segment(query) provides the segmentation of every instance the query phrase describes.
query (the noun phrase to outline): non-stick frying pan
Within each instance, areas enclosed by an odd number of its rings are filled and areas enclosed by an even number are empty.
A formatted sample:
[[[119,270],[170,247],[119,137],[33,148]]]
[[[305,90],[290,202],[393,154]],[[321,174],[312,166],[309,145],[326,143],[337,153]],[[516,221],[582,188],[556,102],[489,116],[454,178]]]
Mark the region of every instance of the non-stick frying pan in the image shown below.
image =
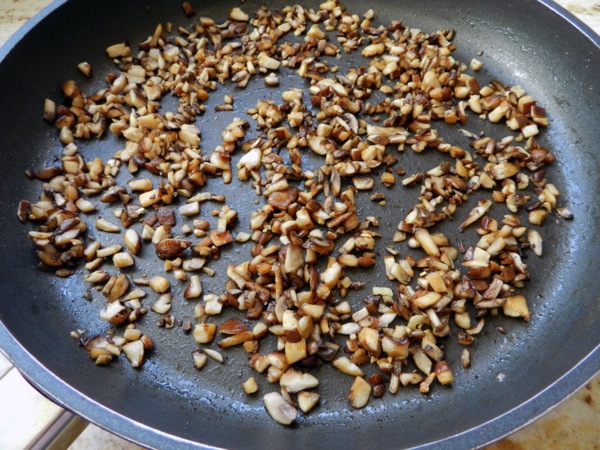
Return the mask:
[[[141,42],[160,21],[189,26],[200,14],[223,21],[236,1],[193,1],[198,16],[186,19],[179,1],[75,1],[54,3],[8,42],[0,52],[0,158],[0,237],[1,255],[0,347],[38,389],[67,408],[110,431],[147,446],[161,448],[204,446],[236,448],[351,448],[433,446],[474,447],[498,438],[533,420],[590,379],[600,367],[600,276],[596,240],[600,218],[600,162],[598,121],[600,58],[599,37],[555,5],[544,1],[408,1],[375,0],[368,4],[350,0],[344,3],[359,14],[372,7],[383,20],[397,19],[426,31],[456,28],[457,57],[466,62],[476,56],[485,63],[482,80],[498,79],[509,85],[521,85],[545,107],[552,121],[540,140],[554,151],[559,161],[547,174],[562,192],[561,202],[573,212],[575,219],[569,223],[552,215],[544,229],[545,257],[529,261],[534,276],[526,289],[532,313],[529,323],[499,318],[487,326],[472,348],[473,367],[463,370],[458,362],[460,349],[448,342],[448,359],[454,362],[456,381],[452,387],[437,387],[427,396],[410,389],[371,402],[367,408],[354,412],[345,398],[350,384],[330,367],[320,369],[322,406],[290,427],[280,426],[268,417],[259,398],[247,400],[239,386],[250,374],[242,350],[227,353],[228,362],[198,371],[191,364],[190,353],[196,346],[180,329],[157,329],[151,312],[143,324],[153,335],[157,349],[141,370],[133,370],[125,360],[99,369],[69,335],[70,330],[86,329],[91,336],[109,329],[97,316],[103,299],[83,300],[84,283],[78,275],[64,280],[35,270],[36,256],[15,213],[19,200],[39,196],[40,184],[27,181],[24,171],[49,165],[61,149],[56,130],[41,120],[42,99],[49,97],[59,100],[61,82],[75,77],[86,90],[102,84],[103,80],[85,81],[75,66],[86,59],[99,75],[115,69],[104,53],[105,47],[120,41]],[[249,187],[236,181],[224,191],[242,218],[240,227],[247,225],[247,217],[256,207]],[[364,204],[382,219],[382,229],[393,228],[415,199],[408,194],[384,209]],[[271,93],[258,87],[236,95],[237,115]],[[81,144],[82,151],[107,157],[117,149],[117,142],[108,138]],[[198,120],[199,127],[222,127],[225,122],[210,112]],[[406,161],[408,170],[432,166],[433,159]],[[178,318],[192,318],[192,309],[180,301]],[[205,290],[219,292],[218,274],[215,280],[206,280]],[[377,267],[356,278],[382,277]],[[240,249],[227,253],[220,264],[235,260]],[[203,145],[207,148],[219,141],[207,132]],[[456,225],[444,229],[451,237],[460,240]],[[466,127],[477,133],[484,125],[474,120]],[[450,130],[451,137],[467,147],[467,139]],[[248,0],[243,7],[254,11],[260,1]],[[266,2],[273,8],[285,6],[286,1]]]

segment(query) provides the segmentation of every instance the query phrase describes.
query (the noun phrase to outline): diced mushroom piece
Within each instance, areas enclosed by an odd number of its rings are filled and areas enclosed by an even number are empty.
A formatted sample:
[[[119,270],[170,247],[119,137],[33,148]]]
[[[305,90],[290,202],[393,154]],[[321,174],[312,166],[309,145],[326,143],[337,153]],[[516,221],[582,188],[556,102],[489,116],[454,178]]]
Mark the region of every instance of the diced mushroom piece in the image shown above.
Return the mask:
[[[127,308],[118,301],[115,301],[108,304],[105,308],[101,310],[100,314],[100,318],[109,322],[113,325],[117,326],[122,324],[127,320],[129,316],[129,312]]]
[[[442,294],[432,291],[424,292],[423,291],[422,295],[417,295],[411,298],[411,302],[416,306],[421,309],[425,309],[430,307],[437,303],[442,297]]]
[[[534,123],[535,124],[530,124],[522,128],[521,131],[522,132],[524,137],[529,138],[537,135],[539,132],[538,126]]]
[[[212,323],[201,323],[196,325],[193,332],[193,336],[196,342],[200,344],[205,344],[209,343],[213,341],[217,330],[216,324]]]
[[[302,338],[296,342],[285,342],[285,357],[288,363],[291,364],[301,361],[308,356],[307,352],[306,339]]]
[[[476,71],[476,72],[481,70],[483,67],[483,63],[479,60],[475,58],[473,58],[470,63],[470,66],[472,70]]]
[[[371,44],[365,47],[362,51],[362,56],[370,58],[379,55],[383,53],[385,49],[385,45],[381,42],[379,43]]]
[[[237,166],[239,170],[243,167],[249,170],[255,170],[259,169],[261,165],[262,155],[260,148],[252,148],[245,154],[241,157]]]
[[[82,197],[80,197],[80,198],[76,200],[75,205],[79,211],[83,212],[84,213],[90,213],[96,210],[96,206],[90,201]]]
[[[298,192],[294,189],[285,190],[274,192],[269,195],[267,200],[268,204],[279,210],[285,211],[297,200],[298,196]]]
[[[247,327],[245,323],[241,320],[237,318],[231,318],[221,324],[218,331],[223,334],[232,335],[238,334],[247,331]]]
[[[205,264],[206,264],[206,260],[202,258],[191,258],[183,261],[182,266],[183,270],[187,272],[189,272],[198,271],[203,269]]]
[[[457,325],[462,328],[466,330],[471,328],[471,319],[470,315],[467,311],[461,312],[456,312],[455,310],[454,316],[454,320]]]
[[[410,372],[412,373],[406,372],[408,373],[401,373],[399,377],[400,379],[400,383],[404,386],[406,386],[410,384],[418,384],[422,382],[423,381],[423,377],[424,376],[419,373],[415,372]]]
[[[129,328],[133,326],[131,323],[126,329],[123,335],[124,339],[129,342],[137,341],[141,339],[142,334],[141,330],[134,328]]]
[[[102,290],[102,292],[107,298],[109,302],[114,302],[124,296],[128,290],[130,285],[128,278],[123,274],[116,276],[112,276]]]
[[[136,368],[141,367],[144,361],[144,346],[141,340],[136,340],[128,343],[123,346],[123,351],[133,367]]]
[[[366,406],[369,400],[371,394],[372,388],[370,384],[360,376],[357,376],[354,381],[348,394],[352,407],[358,409],[362,408]]]
[[[88,341],[85,346],[85,348],[89,353],[90,358],[95,360],[100,357],[104,357],[108,356],[111,360],[113,356],[119,356],[121,352],[118,347],[111,342],[110,338],[103,336],[96,336]],[[106,360],[103,364],[110,362],[110,360]]]
[[[205,348],[204,351],[208,357],[219,363],[223,363],[224,359],[223,355],[219,352],[213,349],[209,348]]]
[[[440,361],[436,363],[434,370],[438,381],[443,385],[450,384],[454,382],[454,376],[449,365],[447,361]]]
[[[395,183],[396,182],[395,177],[391,172],[384,172],[381,176],[381,181],[386,187],[391,188]]]
[[[253,377],[249,377],[242,385],[243,389],[246,394],[249,395],[253,394],[257,392],[259,388],[255,378]]]
[[[119,233],[120,231],[120,227],[112,223],[107,220],[102,218],[98,218],[95,225],[98,230],[110,233]]]
[[[445,283],[441,271],[434,271],[426,275],[425,279],[427,280],[429,287],[438,293],[447,293],[448,289]]]
[[[163,239],[157,244],[156,249],[157,256],[162,259],[173,259],[179,256],[191,245],[191,241],[180,239],[176,239],[166,238],[168,239]]]
[[[266,86],[273,87],[278,86],[280,82],[278,77],[275,73],[271,73],[265,77],[264,80]]]
[[[161,189],[154,189],[152,190],[143,192],[139,196],[139,203],[141,207],[146,208],[151,206],[161,201],[162,196],[161,195]]]
[[[280,386],[290,393],[295,393],[316,387],[319,385],[319,380],[314,376],[308,373],[304,373],[291,368],[282,374],[279,380]]]
[[[202,292],[202,286],[200,278],[198,275],[192,275],[189,279],[186,287],[184,291],[184,298],[189,299],[197,298],[201,296]]]
[[[310,138],[308,142],[309,146],[315,153],[319,155],[324,156],[328,153],[328,147],[327,140],[324,138],[319,136],[315,136]]]
[[[194,366],[198,369],[202,369],[206,364],[208,359],[207,355],[201,350],[197,350],[192,353],[192,356],[194,364]]]
[[[134,229],[130,228],[125,231],[124,236],[124,242],[128,250],[135,255],[138,255],[141,249],[141,239],[138,233]]]
[[[352,254],[343,254],[338,257],[338,263],[343,267],[358,267],[359,263],[359,261],[358,257]]]
[[[153,185],[151,180],[147,178],[138,178],[128,181],[128,185],[132,191],[139,191],[146,192],[152,190]]]
[[[170,283],[168,279],[164,277],[158,275],[153,277],[149,280],[148,284],[151,289],[157,293],[161,294],[167,291],[170,287]]]
[[[292,273],[303,267],[305,262],[304,259],[304,251],[302,247],[295,245],[288,245],[286,250],[286,254],[284,266],[284,273]]]
[[[568,208],[564,207],[560,207],[556,209],[557,214],[562,218],[566,220],[572,220],[574,216],[573,214]]]
[[[502,102],[497,106],[487,115],[487,119],[492,123],[496,123],[500,121],[504,118],[506,117],[507,111],[509,111],[510,106],[505,102]],[[485,103],[485,98],[484,101]]]
[[[519,295],[513,295],[506,297],[506,301],[502,307],[503,313],[510,317],[520,317],[528,321],[530,317],[530,314],[525,295],[517,294]]]
[[[53,100],[49,99],[45,99],[44,101],[43,112],[43,119],[50,123],[54,123],[54,121],[56,117],[56,104]]]
[[[209,300],[205,297],[205,313],[208,315],[216,315],[220,314],[222,310],[223,304],[216,298]]]
[[[337,333],[343,335],[352,335],[358,333],[361,329],[361,328],[360,324],[352,322],[345,322],[337,329]]]
[[[414,234],[415,239],[418,241],[421,247],[428,255],[433,256],[440,256],[440,251],[434,240],[432,239],[431,235],[428,230],[424,228],[419,228],[421,229],[416,230]]]
[[[464,368],[469,368],[471,363],[470,353],[468,349],[464,348],[461,353],[461,363]]]
[[[431,384],[433,383],[436,378],[436,372],[432,372],[420,383],[419,388],[419,392],[423,394],[425,394],[429,393]]]
[[[211,230],[209,235],[211,241],[216,247],[220,247],[228,244],[234,241],[230,231],[227,230],[223,232],[219,232],[218,230]]]
[[[278,60],[273,58],[269,56],[265,53],[262,53],[258,56],[257,65],[268,70],[277,70],[281,64]]]
[[[464,229],[481,218],[490,208],[492,204],[491,200],[483,199],[478,202],[478,206],[472,209],[467,216],[467,218],[462,222],[460,226],[460,230]]]
[[[337,283],[341,277],[343,272],[341,265],[337,262],[334,262],[331,266],[321,273],[320,278],[323,283],[330,289],[336,286]]]
[[[520,169],[515,165],[507,161],[503,161],[503,162],[493,165],[491,171],[494,179],[499,181],[513,176],[517,174]]]
[[[100,248],[96,250],[96,256],[100,258],[104,258],[106,257],[113,256],[118,253],[122,250],[122,246],[119,244],[116,244],[101,248]]]
[[[125,43],[120,43],[109,46],[107,49],[106,47],[106,52],[110,59],[111,58],[126,57],[130,55],[130,50],[129,46]]]
[[[187,217],[195,215],[199,213],[200,211],[200,203],[198,202],[192,202],[181,206],[179,209],[179,214],[185,217]]]
[[[298,392],[297,397],[298,406],[302,412],[307,413],[311,411],[320,401],[320,396],[318,393],[314,392],[300,391],[302,392]]]
[[[273,419],[279,423],[285,425],[289,425],[295,421],[298,413],[295,407],[291,404],[280,394],[276,392],[271,392],[264,395],[263,399],[266,409]]]
[[[381,343],[379,337],[379,330],[372,328],[362,328],[358,335],[358,339],[361,346],[366,350],[374,357],[379,357],[381,353]]]
[[[126,252],[120,252],[122,253],[118,253],[113,256],[113,263],[116,268],[124,268],[133,266],[135,263],[133,256],[130,253]]]
[[[372,178],[364,176],[357,176],[352,178],[352,181],[357,190],[369,190],[373,187],[374,183],[374,181]]]
[[[364,372],[354,363],[346,356],[341,357],[337,358],[332,361],[332,365],[341,372],[351,376],[364,376]]]
[[[413,349],[412,356],[416,366],[422,372],[426,375],[430,375],[432,368],[432,361],[423,350],[420,346]]]
[[[182,4],[182,8],[185,16],[189,18],[190,17],[194,16],[196,13],[195,9],[193,7],[189,1],[184,1]]]
[[[124,198],[126,199],[127,193],[126,189],[122,186],[112,186],[100,197],[100,201],[104,203],[111,203],[115,202]]]
[[[405,339],[398,342],[397,340],[392,337],[388,336],[384,336],[381,341],[382,351],[387,355],[391,357],[402,359],[406,359],[409,355],[409,340]]]
[[[238,242],[243,243],[248,241],[249,239],[250,241],[251,235],[248,233],[244,232],[240,232],[235,236],[235,240]]]
[[[250,331],[244,331],[225,338],[221,340],[218,344],[219,348],[226,348],[242,344],[246,342],[255,340],[255,335]]]
[[[159,314],[165,314],[170,311],[172,304],[172,295],[169,293],[163,293],[152,306],[151,309],[155,312]]]
[[[232,20],[236,21],[247,22],[249,19],[249,15],[245,13],[238,7],[235,7],[230,10],[229,17]]]
[[[529,212],[529,220],[531,224],[538,225],[543,225],[548,215],[548,212],[544,209],[535,209]]]
[[[540,234],[537,230],[529,230],[527,234],[527,238],[530,245],[530,247],[537,256],[542,256],[543,250],[542,244],[543,244],[542,238]]]
[[[87,276],[85,277],[85,281],[92,284],[99,283],[107,282],[110,278],[109,274],[101,270],[98,270],[91,273]]]

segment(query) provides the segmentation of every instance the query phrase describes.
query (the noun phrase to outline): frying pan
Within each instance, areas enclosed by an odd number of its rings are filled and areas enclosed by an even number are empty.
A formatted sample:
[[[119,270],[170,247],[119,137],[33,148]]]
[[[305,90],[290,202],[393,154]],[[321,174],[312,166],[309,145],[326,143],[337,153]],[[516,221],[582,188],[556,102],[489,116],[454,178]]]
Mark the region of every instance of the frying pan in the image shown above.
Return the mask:
[[[374,0],[367,5],[355,0],[345,1],[349,9],[361,13],[370,7],[386,21],[393,18],[426,31],[456,28],[457,59],[467,62],[475,55],[486,64],[480,80],[498,79],[509,85],[521,85],[545,107],[552,122],[540,139],[559,159],[547,174],[562,192],[561,203],[572,211],[576,220],[566,222],[552,215],[544,229],[545,257],[528,260],[533,276],[526,289],[532,313],[529,323],[499,318],[487,326],[472,348],[473,367],[461,369],[457,347],[448,341],[448,358],[453,364],[456,380],[452,387],[436,387],[427,397],[409,389],[371,402],[364,410],[352,411],[345,397],[351,383],[326,365],[320,370],[322,405],[289,428],[278,425],[268,417],[259,399],[246,399],[239,385],[251,375],[242,350],[227,352],[227,365],[211,364],[202,371],[194,370],[189,357],[196,344],[176,327],[169,330],[155,327],[156,315],[149,313],[140,326],[150,331],[157,349],[141,370],[133,370],[125,360],[98,369],[68,335],[71,330],[85,329],[91,337],[109,329],[97,316],[103,299],[83,300],[84,283],[78,275],[63,280],[35,270],[36,257],[25,235],[29,227],[19,224],[15,214],[20,199],[36,199],[41,185],[27,181],[23,172],[48,166],[62,149],[55,130],[40,119],[43,98],[60,99],[60,84],[75,77],[86,91],[102,85],[102,76],[87,82],[75,69],[79,61],[89,61],[99,75],[115,69],[103,54],[106,47],[120,41],[141,42],[159,22],[189,25],[201,15],[223,20],[236,1],[192,1],[198,16],[186,19],[178,1],[79,1],[55,2],[18,33],[0,50],[1,146],[0,179],[0,234],[1,258],[0,347],[25,376],[43,393],[82,417],[134,442],[157,448],[221,447],[234,448],[271,448],[476,447],[502,437],[538,417],[590,379],[600,369],[600,277],[596,241],[600,211],[598,106],[600,102],[600,42],[593,32],[550,1],[499,2],[494,0],[412,1]],[[240,229],[247,227],[249,213],[256,207],[251,189],[237,181],[225,188],[215,181],[207,190],[222,190],[240,214]],[[415,192],[392,201],[385,210],[364,202],[381,220],[384,237],[415,202]],[[207,150],[219,140],[208,132],[211,127],[221,129],[230,117],[208,113],[197,121],[207,131],[202,144]],[[259,87],[236,93],[237,116],[270,93]],[[79,145],[85,155],[111,156],[119,144],[107,138]],[[438,155],[402,159],[406,172],[433,167]],[[226,253],[214,269],[243,256],[237,248]],[[468,142],[455,130],[445,130],[447,139],[468,147]],[[177,302],[177,318],[192,318],[192,307]],[[475,119],[465,127],[473,131],[496,132]],[[352,276],[362,280],[381,276],[379,267]],[[205,279],[205,291],[218,292],[223,280]],[[455,222],[443,230],[453,239],[462,240]],[[242,8],[252,12],[260,2],[248,0]],[[285,6],[280,0],[268,2],[272,9]],[[295,82],[283,78],[283,88]],[[265,382],[263,392],[274,389]]]

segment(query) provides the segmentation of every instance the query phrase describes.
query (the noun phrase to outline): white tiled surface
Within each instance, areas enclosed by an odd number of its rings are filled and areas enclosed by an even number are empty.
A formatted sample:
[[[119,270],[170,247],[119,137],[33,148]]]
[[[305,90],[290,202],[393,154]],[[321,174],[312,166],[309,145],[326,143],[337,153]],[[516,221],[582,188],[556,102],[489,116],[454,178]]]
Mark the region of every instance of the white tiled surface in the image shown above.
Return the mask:
[[[20,374],[2,353],[0,353],[0,450],[22,450],[27,448],[35,437],[39,435],[50,421],[57,418],[64,410],[38,393]],[[109,433],[91,424],[73,441],[68,450],[142,450],[142,448]]]
[[[600,32],[600,2],[592,0],[557,0],[557,2],[579,18],[597,32]]]
[[[3,406],[0,406],[0,447],[4,450],[18,450],[26,448],[31,441],[31,437],[38,436],[45,428],[49,420],[57,418],[64,410],[39,394],[26,382],[16,369],[9,368],[0,381],[0,398]],[[7,360],[2,356],[4,366],[10,366]]]
[[[577,449],[600,449],[600,375],[573,397],[538,421],[513,435],[489,447],[488,450],[558,449],[570,448]],[[37,393],[20,375],[0,352],[0,450],[22,450],[29,437],[38,431],[43,418],[50,418],[60,413],[61,409]],[[21,25],[50,2],[49,0],[0,0],[0,44],[10,37]],[[142,449],[91,424],[70,446],[69,450],[139,450]],[[564,6],[595,30],[600,33],[600,1],[592,0],[558,0],[558,3]]]
[[[142,450],[142,448],[107,432],[95,426],[90,424],[67,450]]]

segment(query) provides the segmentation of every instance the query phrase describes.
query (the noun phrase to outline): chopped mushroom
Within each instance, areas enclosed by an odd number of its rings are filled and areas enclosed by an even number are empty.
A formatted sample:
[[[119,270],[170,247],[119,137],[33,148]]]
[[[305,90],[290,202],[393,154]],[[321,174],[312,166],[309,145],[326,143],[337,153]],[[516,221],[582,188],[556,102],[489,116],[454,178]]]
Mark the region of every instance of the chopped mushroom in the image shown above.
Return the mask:
[[[348,394],[352,407],[358,409],[363,408],[367,404],[371,394],[372,388],[370,384],[361,377],[357,376],[354,381]]]
[[[266,408],[268,412],[275,421],[284,425],[289,425],[295,421],[298,412],[295,407],[290,404],[281,394],[275,392],[271,392],[264,395],[263,400]]]
[[[259,390],[258,385],[254,377],[251,377],[243,383],[243,387],[244,391],[247,395],[250,395],[255,393]]]
[[[223,24],[202,16],[191,29],[160,24],[138,47],[119,42],[104,49],[118,70],[104,76],[106,86],[89,94],[72,79],[60,85],[62,105],[46,98],[42,118],[55,126],[63,149],[56,164],[26,174],[43,185],[38,201],[23,200],[18,204],[17,219],[37,225],[28,234],[39,260],[39,268],[62,277],[72,276],[81,263],[85,281],[106,298],[99,317],[114,327],[127,327],[123,336],[95,337],[84,345],[97,365],[105,365],[122,353],[138,368],[153,345],[150,337],[132,326],[147,310],[147,294],[160,327],[177,329],[183,322],[170,313],[179,306],[179,297],[195,301],[195,325],[187,318],[182,328],[199,346],[190,359],[199,370],[211,360],[226,364],[227,348],[236,346],[248,354],[250,368],[281,388],[264,396],[265,408],[277,422],[288,425],[296,420],[298,409],[307,414],[320,402],[318,369],[324,363],[353,378],[348,397],[353,408],[364,408],[370,400],[415,384],[424,395],[436,385],[456,382],[445,350],[453,334],[460,345],[471,346],[497,314],[529,320],[530,310],[522,289],[530,279],[527,253],[542,256],[542,227],[553,212],[565,219],[574,218],[544,170],[557,159],[535,139],[549,123],[545,110],[521,86],[506,86],[494,79],[485,85],[468,73],[468,66],[454,59],[454,30],[427,33],[400,23],[371,27],[372,9],[361,18],[335,0],[311,9],[299,6],[245,12],[234,6]],[[236,111],[241,103],[226,86],[254,89],[258,79],[273,94],[219,128],[198,120],[215,94],[221,99],[214,114]],[[249,218],[241,218],[224,195],[206,190],[217,181],[253,191],[257,206]],[[365,215],[364,196],[384,207],[409,194],[414,199],[389,235],[384,219]],[[120,145],[106,161],[79,153],[77,143],[106,133],[119,137]],[[470,111],[486,121],[505,125],[508,135],[500,140],[466,131]],[[443,154],[435,164],[409,176],[397,162],[432,150]],[[390,285],[372,287],[353,279],[358,271],[382,263]],[[443,120],[471,141],[467,148],[445,140],[436,124]],[[204,276],[221,278],[222,291],[203,293]],[[464,233],[456,243],[435,228],[443,223]],[[274,92],[290,75],[305,79],[297,88]],[[180,102],[174,111],[162,111],[161,99],[168,94]],[[345,53],[362,54],[365,64],[347,66]],[[258,391],[257,380],[251,376],[242,386],[248,396]],[[246,317],[217,322],[227,308]],[[87,62],[76,66],[85,77],[96,76]],[[226,270],[220,273],[210,264],[224,255]],[[463,367],[471,366],[470,352],[465,348],[460,356]],[[181,5],[187,18],[197,13],[188,1]],[[473,57],[469,67],[477,73],[484,65]],[[302,40],[295,44],[288,42],[290,33]],[[123,232],[122,243],[115,243],[116,234]],[[124,170],[132,178],[122,184]],[[384,241],[392,233],[395,245]]]

